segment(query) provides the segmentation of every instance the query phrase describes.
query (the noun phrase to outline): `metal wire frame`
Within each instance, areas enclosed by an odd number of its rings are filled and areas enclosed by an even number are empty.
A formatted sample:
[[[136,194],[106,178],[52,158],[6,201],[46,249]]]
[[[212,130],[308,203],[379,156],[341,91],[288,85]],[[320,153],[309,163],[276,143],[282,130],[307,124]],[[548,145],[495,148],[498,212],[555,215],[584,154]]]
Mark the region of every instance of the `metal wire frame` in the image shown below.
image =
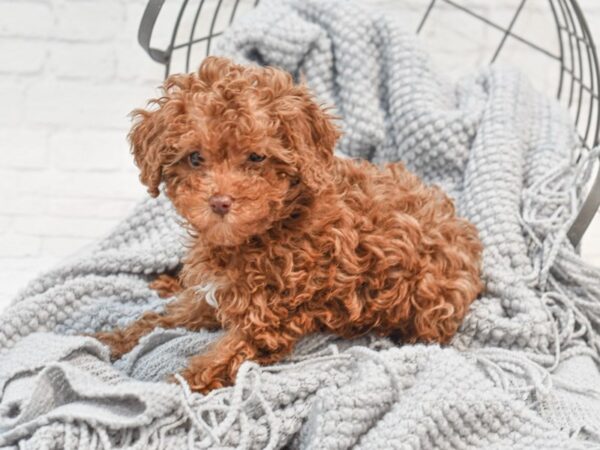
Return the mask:
[[[205,56],[210,54],[212,41],[223,33],[223,30],[216,31],[217,20],[224,9],[222,7],[224,3],[232,4],[227,25],[231,25],[235,17],[241,3],[251,3],[252,7],[256,7],[261,0],[232,0],[228,2],[222,0],[218,0],[214,9],[210,12],[212,16],[209,28],[205,34],[197,38],[198,26],[198,21],[207,3],[207,0],[200,0],[195,11],[188,39],[182,42],[176,43],[184,15],[188,10],[191,4],[189,0],[183,0],[174,24],[170,42],[165,50],[161,50],[151,47],[150,42],[158,16],[166,0],[150,0],[144,12],[138,31],[138,41],[142,47],[151,58],[165,66],[165,77],[171,74],[173,55],[179,51],[184,50],[186,54],[184,71],[189,73],[191,66],[192,49],[198,44],[205,44]]]
[[[546,0],[555,23],[559,46],[558,51],[545,48],[533,42],[525,36],[515,33],[514,27],[528,0],[520,0],[508,25],[502,25],[454,0],[430,0],[418,26],[417,33],[422,31],[437,6],[444,5],[457,9],[502,33],[502,37],[493,52],[490,63],[496,61],[509,39],[518,42],[547,57],[558,65],[558,84],[555,96],[573,112],[575,125],[579,128],[582,146],[588,149],[598,144],[600,139],[600,81],[598,57],[593,39],[583,13],[576,0]],[[165,0],[150,0],[143,15],[138,34],[138,41],[151,58],[165,66],[165,77],[171,73],[173,66],[173,56],[179,52],[185,51],[185,72],[190,71],[194,46],[205,45],[205,55],[210,54],[212,41],[223,33],[217,29],[218,18],[226,13],[226,4],[230,6],[227,26],[232,23],[242,2],[255,7],[261,0],[216,0],[213,11],[205,11],[206,0],[195,1],[183,0],[175,21],[169,44],[165,50],[151,48],[150,42],[155,24]],[[600,169],[585,201],[568,234],[570,240],[576,247],[600,205]],[[195,7],[189,34],[182,42],[176,42],[185,12]],[[203,14],[212,14],[208,28],[203,35],[197,37],[199,17]],[[584,97],[588,97],[587,110],[583,115]]]
[[[507,27],[503,26],[453,0],[431,0],[417,29],[417,34],[422,30],[435,6],[446,4],[459,10],[503,33],[490,61],[491,64],[497,59],[509,37],[548,57],[558,63],[559,70],[556,97],[573,112],[575,124],[579,131],[582,145],[588,149],[598,145],[600,138],[600,83],[598,58],[594,42],[581,8],[575,0],[547,0],[556,27],[559,46],[558,52],[541,47],[525,37],[514,32],[514,26],[525,5],[528,0],[521,0]],[[598,171],[592,187],[568,233],[569,239],[576,247],[579,243],[600,205],[600,171]],[[585,96],[588,98],[587,113],[582,115]],[[589,81],[585,82],[583,77],[586,70]]]

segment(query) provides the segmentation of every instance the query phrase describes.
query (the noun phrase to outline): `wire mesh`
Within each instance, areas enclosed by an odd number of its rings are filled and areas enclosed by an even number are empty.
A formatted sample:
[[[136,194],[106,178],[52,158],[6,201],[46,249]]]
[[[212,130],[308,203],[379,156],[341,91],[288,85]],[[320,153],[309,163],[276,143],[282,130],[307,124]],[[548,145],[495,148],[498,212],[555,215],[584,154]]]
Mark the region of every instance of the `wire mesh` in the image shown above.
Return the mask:
[[[506,48],[517,44],[526,50],[526,60],[531,55],[541,56],[545,60],[535,59],[555,75],[552,82],[555,96],[570,112],[578,131],[583,149],[589,149],[598,144],[600,129],[600,83],[597,54],[593,39],[581,8],[575,0],[516,0],[505,21],[496,20],[490,12],[494,10],[493,2],[466,0],[423,0],[419,4],[421,13],[416,32],[421,33],[439,26],[434,19],[448,14],[451,9],[471,18],[498,34],[498,40],[489,50],[489,63],[493,63],[505,55],[507,59],[512,55]],[[164,51],[150,46],[154,26],[165,0],[150,0],[141,23],[138,37],[141,45],[153,59],[165,65],[165,76],[173,73],[194,70],[203,57],[210,54],[214,42],[237,17],[257,5],[260,0],[181,0],[171,25],[167,25],[170,35]],[[595,183],[569,233],[570,240],[577,245],[600,203],[600,183],[600,172]],[[536,8],[550,17],[543,30],[528,25],[523,18],[526,7]],[[553,33],[553,39],[539,39],[539,35],[546,36]]]

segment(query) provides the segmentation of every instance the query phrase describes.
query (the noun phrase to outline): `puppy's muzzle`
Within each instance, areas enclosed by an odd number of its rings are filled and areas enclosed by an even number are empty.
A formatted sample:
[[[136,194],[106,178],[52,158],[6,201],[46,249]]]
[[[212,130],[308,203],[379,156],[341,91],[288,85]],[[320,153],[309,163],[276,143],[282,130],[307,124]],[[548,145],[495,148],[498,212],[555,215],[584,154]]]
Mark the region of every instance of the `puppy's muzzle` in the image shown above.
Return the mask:
[[[217,214],[223,216],[229,212],[231,208],[233,201],[231,197],[226,195],[214,195],[209,198],[209,204],[212,210]]]

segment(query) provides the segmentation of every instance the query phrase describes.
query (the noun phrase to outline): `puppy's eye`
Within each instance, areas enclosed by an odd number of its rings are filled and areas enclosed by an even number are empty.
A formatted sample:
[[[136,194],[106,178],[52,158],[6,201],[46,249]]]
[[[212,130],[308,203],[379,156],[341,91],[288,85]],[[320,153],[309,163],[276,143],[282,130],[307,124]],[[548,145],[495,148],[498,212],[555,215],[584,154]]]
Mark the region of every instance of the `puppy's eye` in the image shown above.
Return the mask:
[[[264,159],[265,161],[266,156],[257,154],[258,153],[251,153],[248,158],[248,161],[257,163],[258,162],[262,162]]]
[[[189,154],[187,158],[188,162],[191,167],[196,168],[200,166],[204,160],[201,156],[199,152],[193,152]]]

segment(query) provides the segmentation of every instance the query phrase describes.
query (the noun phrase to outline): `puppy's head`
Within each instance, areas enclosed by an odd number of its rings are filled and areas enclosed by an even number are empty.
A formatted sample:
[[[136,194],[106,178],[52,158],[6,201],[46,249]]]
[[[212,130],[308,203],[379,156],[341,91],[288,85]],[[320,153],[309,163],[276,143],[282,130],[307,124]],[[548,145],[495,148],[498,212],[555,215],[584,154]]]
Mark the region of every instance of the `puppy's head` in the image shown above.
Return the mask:
[[[226,59],[210,57],[205,60],[197,73],[171,76],[163,85],[163,96],[150,102],[155,108],[134,111],[136,121],[129,136],[135,160],[141,171],[140,178],[153,196],[158,195],[158,186],[164,180],[167,193],[180,213],[203,239],[214,245],[237,245],[268,230],[273,224],[297,213],[295,204],[315,195],[330,183],[333,149],[339,134],[329,114],[316,104],[304,85],[296,85],[289,74],[274,68],[242,67]]]

